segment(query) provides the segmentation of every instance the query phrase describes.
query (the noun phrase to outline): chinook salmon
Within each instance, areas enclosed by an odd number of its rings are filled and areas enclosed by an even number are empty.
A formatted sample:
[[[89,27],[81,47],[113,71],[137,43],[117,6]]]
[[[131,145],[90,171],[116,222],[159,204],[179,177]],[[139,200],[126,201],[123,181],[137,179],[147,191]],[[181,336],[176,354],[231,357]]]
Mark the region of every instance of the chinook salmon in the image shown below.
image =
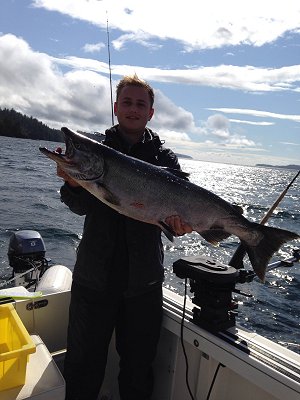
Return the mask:
[[[64,127],[60,130],[65,134],[66,150],[64,154],[60,151],[51,151],[41,146],[40,151],[54,161],[74,180],[104,203],[120,213],[137,220],[159,226],[171,241],[175,232],[164,222],[168,216],[178,215],[207,241],[216,244],[231,235],[236,235],[241,241],[246,250],[253,268],[258,277],[264,282],[267,265],[274,252],[278,250],[283,243],[300,237],[295,233],[281,229],[262,225],[248,220],[232,205],[212,192],[192,183],[186,179],[187,174],[177,170],[156,166],[121,153],[105,145]]]

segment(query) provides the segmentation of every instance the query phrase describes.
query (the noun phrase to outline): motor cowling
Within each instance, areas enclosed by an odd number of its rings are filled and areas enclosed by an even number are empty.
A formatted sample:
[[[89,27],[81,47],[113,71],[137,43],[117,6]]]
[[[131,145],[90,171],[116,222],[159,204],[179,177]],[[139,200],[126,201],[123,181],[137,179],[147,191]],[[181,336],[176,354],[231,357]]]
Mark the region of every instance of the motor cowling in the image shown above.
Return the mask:
[[[46,250],[44,242],[39,232],[32,230],[22,230],[13,233],[10,238],[8,252],[9,265],[14,269],[14,273],[21,273],[26,271],[34,266],[38,263],[44,263]]]

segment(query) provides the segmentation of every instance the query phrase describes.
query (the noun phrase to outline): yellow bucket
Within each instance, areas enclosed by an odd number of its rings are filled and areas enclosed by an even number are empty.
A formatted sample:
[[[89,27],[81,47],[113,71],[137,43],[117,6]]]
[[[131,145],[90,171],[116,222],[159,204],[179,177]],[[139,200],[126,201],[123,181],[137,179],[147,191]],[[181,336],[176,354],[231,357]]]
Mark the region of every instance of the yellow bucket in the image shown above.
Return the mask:
[[[12,304],[6,304],[4,305],[0,305],[0,391],[12,388],[17,386],[24,385],[26,377],[26,371],[29,354],[36,352],[36,347]]]

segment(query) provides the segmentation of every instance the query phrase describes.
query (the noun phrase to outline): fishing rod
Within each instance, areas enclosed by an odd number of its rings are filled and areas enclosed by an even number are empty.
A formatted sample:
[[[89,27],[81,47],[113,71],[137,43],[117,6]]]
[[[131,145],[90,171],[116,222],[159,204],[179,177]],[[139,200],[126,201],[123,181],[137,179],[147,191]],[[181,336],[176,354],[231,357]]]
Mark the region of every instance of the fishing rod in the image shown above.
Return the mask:
[[[289,189],[295,181],[299,175],[300,173],[300,169],[288,185],[282,192],[271,207],[270,208],[262,219],[261,218],[260,224],[263,225],[268,221],[273,212],[284,197]],[[232,257],[230,261],[229,260],[229,265],[239,269],[243,268],[243,259],[246,254],[246,251],[243,245],[240,243]]]
[[[108,56],[109,70],[110,88],[111,107],[111,113],[112,127],[114,124],[114,120],[113,103],[112,86],[111,66],[110,48],[109,28],[108,18],[107,16],[107,38]]]

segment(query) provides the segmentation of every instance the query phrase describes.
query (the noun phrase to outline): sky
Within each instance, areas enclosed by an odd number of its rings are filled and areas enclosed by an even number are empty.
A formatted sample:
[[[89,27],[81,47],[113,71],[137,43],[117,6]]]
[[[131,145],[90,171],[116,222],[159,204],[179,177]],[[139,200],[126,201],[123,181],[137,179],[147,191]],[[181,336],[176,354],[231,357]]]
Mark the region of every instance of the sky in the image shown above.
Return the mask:
[[[115,102],[115,86],[123,76],[137,74],[155,89],[155,114],[148,126],[159,134],[167,147],[198,160],[246,165],[266,164],[277,165],[300,164],[300,0],[208,0],[163,0],[1,0],[0,27],[0,108],[11,108],[42,121],[52,128],[68,127],[75,130],[103,132],[116,121],[111,112],[111,95]]]

